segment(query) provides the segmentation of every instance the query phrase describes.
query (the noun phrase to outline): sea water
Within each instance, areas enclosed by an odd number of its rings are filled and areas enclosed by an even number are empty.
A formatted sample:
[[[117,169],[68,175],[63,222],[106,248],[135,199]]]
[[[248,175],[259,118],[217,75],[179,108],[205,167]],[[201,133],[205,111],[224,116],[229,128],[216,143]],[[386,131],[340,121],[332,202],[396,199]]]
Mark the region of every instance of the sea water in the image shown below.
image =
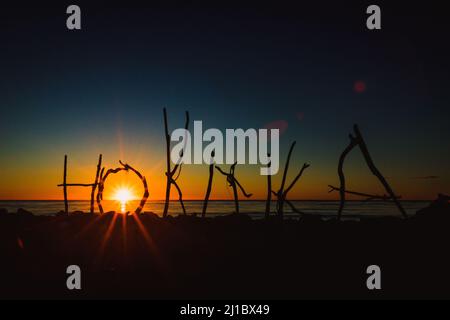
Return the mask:
[[[376,201],[372,202],[354,201],[347,201],[343,214],[344,216],[353,217],[360,215],[365,216],[401,216],[400,212],[392,202],[386,202]],[[51,201],[9,201],[1,200],[0,207],[6,209],[10,212],[16,212],[19,207],[32,212],[37,215],[47,215],[54,214],[64,209],[64,202],[59,200]],[[339,201],[321,201],[309,200],[307,201],[291,201],[298,210],[306,213],[330,216],[336,215],[339,205]],[[265,201],[249,200],[239,202],[240,212],[249,214],[256,219],[264,216],[265,206]],[[214,200],[208,203],[207,215],[211,216],[229,214],[234,212],[234,202],[226,200],[222,201]],[[125,204],[111,200],[105,200],[101,203],[106,211],[132,211],[139,205],[139,201],[130,201]],[[431,201],[401,201],[408,215],[414,215],[416,211],[427,206]],[[145,205],[143,212],[152,212],[162,216],[164,205],[164,201],[148,201]],[[89,212],[90,208],[90,201],[85,200],[77,201],[69,201],[69,211],[78,211]],[[189,214],[195,213],[200,215],[202,211],[203,201],[190,200],[185,202],[186,211]],[[178,201],[170,201],[169,214],[174,215],[182,214],[182,209]],[[298,213],[293,213],[286,203],[284,209],[286,217],[298,217]],[[272,201],[272,211],[275,211],[276,202]],[[94,211],[98,211],[97,204]]]

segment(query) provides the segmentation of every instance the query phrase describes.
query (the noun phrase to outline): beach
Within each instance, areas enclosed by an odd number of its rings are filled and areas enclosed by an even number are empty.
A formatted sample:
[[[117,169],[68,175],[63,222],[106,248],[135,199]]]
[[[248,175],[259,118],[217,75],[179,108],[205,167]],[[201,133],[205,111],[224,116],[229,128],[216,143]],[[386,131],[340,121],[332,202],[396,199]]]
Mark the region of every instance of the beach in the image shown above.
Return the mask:
[[[383,269],[383,298],[417,298],[450,297],[450,277],[447,271],[450,265],[447,253],[450,237],[448,232],[450,209],[448,204],[439,203],[426,208],[407,220],[397,217],[363,217],[358,221],[325,220],[313,215],[306,215],[299,219],[253,219],[247,214],[234,214],[205,218],[183,215],[161,218],[152,213],[131,214],[107,213],[102,215],[85,213],[46,215],[35,215],[24,210],[13,213],[0,212],[0,243],[2,254],[1,273],[5,275],[0,291],[0,296],[7,298],[61,298],[65,299],[98,298],[211,299],[216,298],[233,299],[368,298],[382,297],[366,288],[366,268],[374,263]],[[66,286],[66,267],[76,265],[82,269],[82,290],[69,291]]]

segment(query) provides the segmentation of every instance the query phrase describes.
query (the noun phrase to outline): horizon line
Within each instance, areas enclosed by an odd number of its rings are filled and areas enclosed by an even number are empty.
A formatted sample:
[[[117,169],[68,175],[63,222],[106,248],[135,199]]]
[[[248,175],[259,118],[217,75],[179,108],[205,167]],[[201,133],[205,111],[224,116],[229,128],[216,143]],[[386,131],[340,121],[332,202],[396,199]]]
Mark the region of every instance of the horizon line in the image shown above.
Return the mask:
[[[64,199],[58,200],[60,199],[0,199],[0,202],[5,201],[59,201],[64,202]],[[331,202],[340,201],[340,199],[289,199],[289,201],[314,201]],[[239,202],[245,202],[266,201],[266,199],[239,199]],[[399,201],[435,201],[432,199],[402,199]],[[229,201],[234,202],[234,199],[211,199],[208,201]],[[203,202],[205,199],[183,199],[183,201],[199,201]],[[164,199],[154,199],[150,200],[147,200],[147,202],[155,202],[153,201],[163,202],[166,200]],[[364,199],[345,199],[345,201],[363,201],[368,202]],[[90,201],[90,199],[70,199],[69,201]],[[178,198],[177,199],[169,200],[169,202],[179,202]],[[386,200],[379,200],[375,199],[371,201],[377,201],[390,202],[390,200],[384,201]],[[103,199],[106,201],[119,201],[114,199]],[[140,199],[133,199],[132,201],[140,201]],[[276,199],[271,199],[271,202],[276,202]],[[94,201],[95,205],[98,202]]]

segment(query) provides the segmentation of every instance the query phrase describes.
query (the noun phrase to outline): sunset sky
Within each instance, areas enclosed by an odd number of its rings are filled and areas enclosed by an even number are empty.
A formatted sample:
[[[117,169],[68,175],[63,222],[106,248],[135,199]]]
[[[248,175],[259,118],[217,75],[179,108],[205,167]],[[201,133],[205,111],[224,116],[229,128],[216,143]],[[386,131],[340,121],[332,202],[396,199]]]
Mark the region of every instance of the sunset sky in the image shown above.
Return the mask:
[[[107,2],[98,6],[79,2],[82,12],[82,31],[68,31],[65,25],[67,2],[58,6],[8,7],[0,13],[0,31],[2,47],[0,54],[0,200],[25,199],[63,199],[62,190],[55,185],[62,183],[64,154],[68,155],[68,182],[90,183],[94,180],[98,154],[102,154],[106,168],[117,167],[119,159],[128,163],[147,176],[151,200],[165,198],[165,148],[162,107],[168,109],[171,130],[184,126],[184,110],[190,110],[191,120],[202,120],[204,128],[261,128],[277,126],[282,128],[280,161],[283,166],[290,142],[297,141],[290,168],[291,180],[305,162],[312,164],[289,196],[293,199],[338,199],[338,193],[328,194],[328,184],[338,185],[337,166],[339,155],[346,146],[354,122],[359,124],[375,163],[403,199],[434,199],[437,193],[450,193],[450,134],[449,117],[448,62],[441,25],[446,19],[431,19],[425,9],[387,6],[383,9],[383,30],[367,31],[364,4],[352,10],[335,6],[304,6],[300,9],[249,6],[245,8],[192,6],[181,7],[128,2],[122,6]],[[380,184],[369,172],[359,152],[355,148],[345,166],[349,189],[371,193],[385,193]],[[204,197],[208,173],[206,165],[186,165],[179,180],[185,199],[200,199]],[[266,177],[259,175],[259,165],[237,166],[237,177],[254,199],[264,199]],[[223,176],[215,174],[212,195],[213,199],[232,199],[232,194]],[[123,173],[111,179],[105,196],[118,184],[134,185],[139,195],[142,191],[137,177]],[[86,188],[70,188],[69,199],[88,199],[90,190]],[[282,168],[273,185],[278,188]]]

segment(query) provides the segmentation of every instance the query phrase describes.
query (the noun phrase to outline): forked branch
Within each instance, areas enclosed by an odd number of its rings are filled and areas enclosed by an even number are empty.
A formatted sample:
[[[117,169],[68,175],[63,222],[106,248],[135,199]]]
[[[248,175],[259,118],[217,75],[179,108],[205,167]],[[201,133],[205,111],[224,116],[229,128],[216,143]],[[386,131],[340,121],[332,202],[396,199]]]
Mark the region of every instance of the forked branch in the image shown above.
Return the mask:
[[[286,199],[288,194],[298,181],[303,174],[306,169],[310,167],[310,165],[306,163],[303,164],[302,168],[286,189],[285,188],[290,161],[291,156],[296,142],[294,141],[291,145],[288,154],[283,174],[283,176],[280,188],[277,193],[272,190],[272,192],[277,198],[277,203],[276,207],[278,218],[282,219],[284,215],[284,202],[287,202],[290,207],[291,207],[292,211],[303,214],[298,210]],[[268,215],[266,211],[266,218]],[[270,189],[270,185],[269,187],[268,192]]]
[[[165,199],[165,203],[163,211],[163,217],[167,216],[168,212],[170,197],[170,193],[171,185],[173,184],[177,190],[179,195],[179,200],[183,210],[183,213],[186,214],[185,207],[182,198],[182,193],[180,188],[176,181],[179,177],[181,173],[181,163],[183,155],[183,151],[186,146],[184,146],[179,158],[173,169],[171,168],[170,151],[170,146],[171,138],[169,133],[167,112],[165,107],[163,110],[165,132],[166,148],[166,162],[167,168],[165,174],[167,178],[166,187]],[[188,130],[189,122],[189,113],[187,110],[185,113],[185,130]],[[186,139],[184,141],[186,144]],[[178,169],[178,174],[176,175]]]
[[[237,188],[238,186],[242,193],[247,198],[252,196],[252,194],[246,193],[246,192],[235,176],[235,168],[237,164],[237,162],[235,162],[230,168],[230,172],[228,173],[221,169],[220,167],[216,166],[215,167],[222,175],[226,176],[227,180],[227,181],[232,188],[233,192],[233,197],[234,195],[236,213],[239,213],[239,202]]]

